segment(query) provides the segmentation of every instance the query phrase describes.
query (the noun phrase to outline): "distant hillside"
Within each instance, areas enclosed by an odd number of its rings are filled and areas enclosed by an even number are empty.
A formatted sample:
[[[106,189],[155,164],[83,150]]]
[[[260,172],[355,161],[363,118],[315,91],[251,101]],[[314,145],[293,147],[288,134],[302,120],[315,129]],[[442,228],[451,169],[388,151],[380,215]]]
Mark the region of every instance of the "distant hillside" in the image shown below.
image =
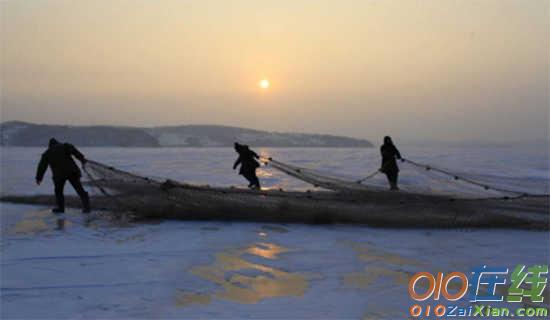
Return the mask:
[[[74,144],[80,146],[107,146],[130,147],[155,147],[159,146],[157,140],[142,129],[134,128],[103,126],[83,126],[43,125],[20,122],[5,122],[0,125],[1,146],[23,146],[27,147],[36,146],[46,146],[49,140],[52,136],[61,141],[69,141]]]
[[[360,139],[339,136],[315,134],[287,133],[270,132],[234,127],[211,125],[187,125],[167,127],[142,128],[134,127],[44,125],[14,121],[0,123],[0,146],[45,146],[51,136],[61,141],[68,141],[79,146],[140,147],[224,147],[231,146],[236,141],[252,146],[277,147],[373,147],[369,141]]]

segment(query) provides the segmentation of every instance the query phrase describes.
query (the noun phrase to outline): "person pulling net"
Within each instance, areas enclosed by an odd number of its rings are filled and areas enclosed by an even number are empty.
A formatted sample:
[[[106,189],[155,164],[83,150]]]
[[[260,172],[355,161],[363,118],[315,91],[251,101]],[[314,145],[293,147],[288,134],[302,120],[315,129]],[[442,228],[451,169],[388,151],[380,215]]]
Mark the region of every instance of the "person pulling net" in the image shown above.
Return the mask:
[[[548,181],[526,181],[522,179],[507,178],[489,175],[466,173],[461,173],[427,164],[422,163],[401,157],[402,158],[393,161],[399,161],[401,180],[400,187],[401,191],[410,194],[433,195],[444,196],[450,199],[506,199],[526,197],[541,197],[548,196]],[[263,157],[263,161],[275,169],[317,187],[340,192],[382,191],[386,190],[387,181],[394,178],[387,175],[383,167],[375,170],[361,179],[356,179],[338,174],[322,172],[318,170],[293,165],[271,158]],[[382,177],[381,173],[386,174],[386,180]]]
[[[358,183],[354,180],[303,169],[272,159],[269,165],[278,167],[297,175],[306,174],[311,182],[321,181],[326,189],[344,190],[339,192],[320,190],[296,191],[274,190],[247,190],[242,188],[202,186],[142,176],[91,160],[87,161],[83,171],[89,179],[83,183],[101,192],[92,195],[96,214],[125,221],[152,218],[194,220],[209,220],[296,223],[345,223],[389,227],[429,228],[458,227],[498,227],[550,229],[549,205],[548,198],[523,198],[506,201],[490,199],[486,201],[456,201],[446,197],[405,192],[387,192],[385,186],[378,192],[373,192],[373,187]],[[52,196],[34,195],[30,196],[3,196],[0,201],[33,204],[50,204]],[[67,206],[78,207],[78,197],[68,196]],[[401,170],[406,172],[410,163],[404,162]],[[349,192],[349,183],[357,192]],[[381,174],[372,179],[380,178],[387,185]]]
[[[396,161],[398,159],[402,159],[401,155],[399,151],[395,146],[390,136],[384,136],[384,144],[380,148],[380,150],[382,161],[379,171],[383,173],[387,176],[388,181],[390,185],[390,190],[395,191],[399,190],[398,186],[398,182],[399,168]]]
[[[90,202],[88,193],[84,189],[81,183],[81,172],[74,160],[73,157],[79,160],[84,167],[86,159],[82,153],[70,143],[60,143],[54,138],[50,138],[48,148],[41,156],[40,162],[37,167],[35,180],[37,185],[40,185],[48,168],[50,168],[54,185],[54,189],[56,201],[56,207],[51,210],[54,213],[64,213],[65,207],[64,187],[67,181],[71,184],[80,198],[82,203],[82,209],[83,213],[90,213]]]
[[[248,145],[242,145],[236,142],[235,141],[234,146],[235,150],[239,155],[233,166],[234,171],[240,164],[239,174],[246,178],[249,183],[248,187],[252,189],[261,189],[259,180],[256,174],[256,169],[261,165],[255,160],[260,158],[258,154],[250,149]]]
[[[540,181],[530,181],[486,175],[457,173],[450,170],[404,158],[399,160],[400,172],[400,185],[401,193],[411,194],[444,196],[449,199],[508,199],[524,197],[548,196],[548,185]],[[272,168],[317,187],[342,193],[365,194],[375,192],[383,192],[387,190],[387,179],[378,169],[361,179],[340,174],[329,173],[287,163],[271,157],[260,157],[261,161]],[[107,190],[111,189],[128,194],[133,192],[146,194],[148,190],[167,189],[184,184],[170,180],[166,181],[144,177],[129,173],[92,161],[88,161],[85,172],[91,177],[89,184],[97,188]],[[185,185],[186,189],[196,187],[192,185]],[[234,191],[245,192],[241,188]],[[262,192],[260,190],[248,192]]]

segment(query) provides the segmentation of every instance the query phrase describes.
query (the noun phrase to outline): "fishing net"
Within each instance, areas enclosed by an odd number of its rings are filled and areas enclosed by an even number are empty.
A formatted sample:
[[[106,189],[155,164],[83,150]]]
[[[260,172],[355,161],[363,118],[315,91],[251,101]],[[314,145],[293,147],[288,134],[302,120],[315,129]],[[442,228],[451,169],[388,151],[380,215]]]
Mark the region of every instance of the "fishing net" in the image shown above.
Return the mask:
[[[365,219],[377,219],[377,217],[361,215],[360,212],[364,207],[334,192],[325,191],[317,192],[289,192],[282,190],[252,190],[236,188],[191,185],[168,180],[149,179],[89,160],[84,169],[89,180],[85,183],[99,190],[104,196],[95,198],[93,202],[97,206],[100,200],[105,204],[104,209],[118,214],[128,212],[135,218],[169,218],[193,220],[231,220],[321,223],[365,223]],[[448,216],[445,223],[455,223]],[[384,210],[380,209],[378,215],[383,217]]]
[[[479,176],[453,175],[440,168],[435,168],[410,161],[401,162],[401,192],[388,192],[384,175],[374,172],[361,180],[296,166],[269,158],[263,160],[270,167],[320,188],[314,191],[250,190],[242,188],[201,186],[156,178],[150,178],[131,173],[94,161],[88,161],[83,169],[88,179],[85,183],[103,194],[93,199],[94,207],[122,214],[126,212],[137,218],[163,218],[213,220],[234,220],[321,223],[355,223],[385,226],[428,227],[485,226],[507,226],[549,229],[548,196],[534,198],[544,193],[527,193],[520,187],[528,187],[520,183],[515,185],[516,189],[506,189],[510,183],[496,177],[492,180],[473,180]],[[458,199],[480,199],[480,201],[455,201]],[[485,184],[490,181],[495,184]]]
[[[150,201],[150,197],[155,197],[160,189],[161,185],[159,181],[121,170],[115,168],[89,159],[83,167],[83,170],[88,179],[85,184],[97,189],[101,194],[109,198],[116,204],[119,209],[135,212],[139,212],[141,207],[158,201]]]
[[[289,164],[275,160],[272,157],[267,159],[263,159],[265,164],[290,176],[311,184],[315,187],[320,187],[329,190],[344,192],[349,192],[372,191],[377,190],[382,191],[383,189],[378,186],[367,186],[353,181],[353,179],[331,174],[317,170],[310,169]]]
[[[548,179],[515,179],[508,177],[467,173],[459,173],[406,159],[398,162],[400,169],[399,181],[400,193],[442,196],[454,199],[491,199],[495,198],[504,199],[527,197],[547,196],[549,192]],[[193,189],[221,193],[223,197],[237,197],[239,193],[252,192],[244,189],[217,188],[185,184],[159,178],[154,179],[127,172],[90,160],[84,169],[89,179],[88,184],[96,188],[106,195],[113,196],[113,194],[140,195],[133,203],[134,206],[143,205],[144,201],[160,195],[165,199],[177,202],[181,193],[185,190],[189,191]],[[388,188],[388,183],[385,175],[377,170],[360,179],[340,174],[336,174],[294,165],[270,158],[262,158],[262,162],[274,169],[322,189],[346,193],[385,192]],[[280,196],[290,196],[287,193]]]
[[[545,179],[516,179],[491,175],[453,172],[446,169],[405,159],[398,162],[400,167],[399,186],[401,191],[413,194],[434,195],[444,196],[456,199],[480,199],[499,198],[506,199],[510,198],[547,196],[549,192],[549,181]],[[277,170],[318,187],[341,192],[384,191],[388,189],[388,184],[386,176],[377,170],[360,179],[343,175],[324,172],[320,170],[316,170],[293,165],[270,158],[266,158],[263,162]]]
[[[282,190],[261,191],[231,187],[214,187],[207,185],[198,185],[182,183],[168,179],[150,178],[131,173],[97,162],[89,160],[83,168],[88,179],[85,184],[99,190],[101,194],[111,199],[111,204],[115,203],[118,209],[122,208],[133,212],[141,212],[147,215],[162,211],[159,216],[169,216],[171,212],[209,212],[210,216],[214,216],[220,213],[234,212],[240,215],[243,208],[257,212],[278,212],[284,201],[304,199],[333,199],[334,195],[327,195],[333,192],[316,193],[314,198],[310,192],[289,192]],[[322,204],[310,204],[307,210],[317,210],[322,209]]]

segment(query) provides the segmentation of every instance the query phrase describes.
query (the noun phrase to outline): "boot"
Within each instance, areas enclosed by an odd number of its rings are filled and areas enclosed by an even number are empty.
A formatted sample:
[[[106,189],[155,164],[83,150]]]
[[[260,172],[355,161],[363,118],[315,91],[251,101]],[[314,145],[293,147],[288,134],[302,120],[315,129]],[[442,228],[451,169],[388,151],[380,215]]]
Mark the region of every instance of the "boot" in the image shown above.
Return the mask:
[[[64,208],[61,208],[57,207],[55,208],[54,208],[50,211],[53,213],[64,213]]]

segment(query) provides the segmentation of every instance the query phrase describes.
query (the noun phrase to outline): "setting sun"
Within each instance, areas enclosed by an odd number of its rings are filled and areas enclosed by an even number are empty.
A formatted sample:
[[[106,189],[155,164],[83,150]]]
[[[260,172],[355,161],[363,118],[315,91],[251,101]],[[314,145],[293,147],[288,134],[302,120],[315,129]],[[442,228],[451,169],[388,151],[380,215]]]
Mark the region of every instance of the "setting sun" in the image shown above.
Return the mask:
[[[262,79],[259,83],[260,88],[265,89],[269,88],[270,84],[270,82],[266,79]]]

